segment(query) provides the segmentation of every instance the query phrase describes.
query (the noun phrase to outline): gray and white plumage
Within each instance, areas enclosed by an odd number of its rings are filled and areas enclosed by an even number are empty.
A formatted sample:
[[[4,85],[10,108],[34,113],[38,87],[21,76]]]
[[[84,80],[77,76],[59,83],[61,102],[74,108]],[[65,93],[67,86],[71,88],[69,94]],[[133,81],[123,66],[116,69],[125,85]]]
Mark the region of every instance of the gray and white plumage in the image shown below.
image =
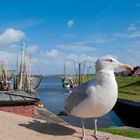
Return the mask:
[[[104,115],[110,111],[116,103],[118,95],[118,88],[114,74],[114,69],[117,68],[121,68],[129,70],[133,69],[130,66],[126,65],[124,65],[113,58],[108,56],[104,57],[102,57],[96,61],[96,78],[89,81],[85,83],[80,85],[72,90],[72,92],[68,98],[67,97],[66,103],[65,110],[68,114],[76,116],[82,118],[92,118],[90,117],[96,118]]]

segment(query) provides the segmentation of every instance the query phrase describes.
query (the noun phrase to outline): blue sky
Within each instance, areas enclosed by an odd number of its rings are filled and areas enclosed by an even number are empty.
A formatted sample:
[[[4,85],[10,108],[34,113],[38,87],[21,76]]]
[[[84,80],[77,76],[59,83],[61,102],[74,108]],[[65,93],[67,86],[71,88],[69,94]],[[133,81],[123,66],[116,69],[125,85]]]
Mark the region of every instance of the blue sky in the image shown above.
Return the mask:
[[[140,0],[39,0],[3,0],[5,1],[0,0],[0,55],[1,61],[8,57],[9,67],[12,67],[16,65],[16,57],[17,53],[20,49],[23,42],[26,44],[26,48],[27,52],[32,52],[33,58],[33,64],[37,66],[42,74],[48,75],[49,74],[56,74],[63,73],[63,67],[64,61],[66,61],[67,67],[67,73],[74,73],[73,60],[77,62],[75,63],[86,61],[86,66],[92,65],[94,70],[94,63],[98,57],[106,55],[110,55],[115,57],[122,62],[129,64],[133,66],[140,65]]]

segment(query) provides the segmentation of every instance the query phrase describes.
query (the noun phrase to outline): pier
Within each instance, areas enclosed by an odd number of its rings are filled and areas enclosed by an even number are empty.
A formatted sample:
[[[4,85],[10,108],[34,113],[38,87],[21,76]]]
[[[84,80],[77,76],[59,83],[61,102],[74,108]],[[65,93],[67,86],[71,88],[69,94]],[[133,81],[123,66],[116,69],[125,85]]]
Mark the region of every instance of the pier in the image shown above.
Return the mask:
[[[0,133],[1,131],[0,139],[7,140],[20,140],[18,139],[27,140],[31,139],[40,140],[67,140],[81,140],[81,129],[67,124],[55,123],[49,123],[46,121],[38,119],[22,116],[10,113],[0,111],[0,117],[1,115],[0,124]],[[103,135],[108,135],[109,139],[110,140],[139,140],[137,139],[131,138],[115,135],[99,132],[100,133]],[[94,131],[90,130],[86,130],[89,135],[92,135]]]

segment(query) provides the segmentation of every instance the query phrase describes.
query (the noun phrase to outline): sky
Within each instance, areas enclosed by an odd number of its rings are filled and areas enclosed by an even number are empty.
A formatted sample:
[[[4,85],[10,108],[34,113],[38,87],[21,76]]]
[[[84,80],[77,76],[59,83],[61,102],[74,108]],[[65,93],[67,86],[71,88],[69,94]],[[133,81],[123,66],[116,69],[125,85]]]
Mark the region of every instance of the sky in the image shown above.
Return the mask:
[[[7,59],[9,69],[16,69],[17,54],[23,46],[21,44],[25,43],[25,51],[32,54],[32,63],[38,70],[42,75],[59,74],[63,74],[64,61],[66,64],[66,70],[67,74],[75,73],[74,64],[77,68],[79,63],[82,63],[82,65],[85,69],[85,73],[90,70],[90,73],[95,71],[95,62],[99,57],[109,55],[117,58],[120,62],[128,64],[135,66],[140,65],[140,0],[19,0],[0,0],[0,64]],[[35,70],[34,66],[32,70]]]

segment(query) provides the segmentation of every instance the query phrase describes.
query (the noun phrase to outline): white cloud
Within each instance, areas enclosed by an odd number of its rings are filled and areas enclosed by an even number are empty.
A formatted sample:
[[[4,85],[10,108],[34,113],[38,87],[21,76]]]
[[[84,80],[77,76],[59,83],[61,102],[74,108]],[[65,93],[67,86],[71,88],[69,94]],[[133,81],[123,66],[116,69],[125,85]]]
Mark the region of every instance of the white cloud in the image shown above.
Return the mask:
[[[46,66],[46,70],[48,74],[54,74],[56,73],[63,74],[64,68],[64,61],[66,62],[67,68],[67,74],[73,74],[75,71],[74,72],[73,59],[76,63],[77,66],[78,62],[84,63],[82,62],[86,61],[86,64],[90,62],[91,63],[94,65],[95,60],[97,60],[96,56],[94,57],[93,58],[91,54],[90,56],[87,52],[81,52],[79,55],[79,52],[75,52],[74,50],[74,52],[67,50],[65,50],[65,47],[68,47],[64,45],[64,49],[53,49],[49,51],[46,52],[43,59],[37,61],[41,61],[39,63],[39,65],[42,64],[41,68],[42,67],[44,66],[43,70]],[[46,57],[48,58],[45,58]]]
[[[108,38],[107,34],[103,33],[97,33],[97,34],[91,37],[92,41],[95,43],[106,43],[111,41],[112,40]]]
[[[113,37],[118,38],[135,38],[140,37],[140,31],[136,31],[127,33],[126,32],[118,33],[113,34]]]
[[[114,33],[113,36],[115,38],[126,38],[127,37],[125,33]]]
[[[28,52],[32,53],[37,51],[39,48],[39,46],[37,45],[33,45],[28,47],[27,48],[27,52]]]
[[[88,55],[83,54],[79,55],[73,54],[68,55],[65,59],[70,61],[74,61],[72,60],[80,62],[85,61],[89,61],[87,62],[91,61],[89,62],[95,62],[97,59],[97,57],[93,57]]]
[[[5,30],[0,36],[0,43],[3,44],[7,44],[17,42],[24,38],[25,36],[24,32],[20,31],[21,30],[16,30],[12,28],[9,28]]]
[[[135,38],[140,37],[140,30],[138,28],[138,23],[140,23],[140,20],[138,20],[138,21],[129,25],[125,30],[121,32],[115,33],[112,35],[114,38],[115,39],[124,39]]]
[[[62,53],[55,49],[50,50],[52,51],[47,51],[45,54],[45,56],[53,58],[59,57],[58,56]]]
[[[76,44],[84,45],[85,44],[94,44],[92,43],[97,44],[101,44],[108,43],[114,40],[113,39],[113,38],[108,36],[108,34],[104,33],[98,33],[94,34],[89,37],[88,38],[87,40],[78,42]]]
[[[133,38],[140,37],[140,31],[136,31],[132,33],[127,37],[129,38]]]
[[[1,63],[5,63],[7,59],[7,63],[8,69],[12,69],[11,68],[13,69],[13,66],[15,70],[17,58],[17,54],[16,53],[12,53],[5,51],[0,51],[0,59]]]
[[[127,61],[125,62],[134,66],[140,65],[140,61],[139,63],[140,57],[139,53],[140,51],[140,46],[139,48],[140,44],[140,41],[137,41],[133,42],[125,45],[127,46],[124,46],[126,51],[125,56],[123,52],[124,58],[124,60]]]
[[[88,52],[95,51],[95,48],[88,46],[84,45],[80,45],[74,44],[72,45],[58,45],[57,47],[64,50],[78,52]]]
[[[74,24],[74,20],[69,20],[67,23],[68,27],[72,27]]]
[[[130,24],[128,28],[127,27],[127,31],[132,31],[136,30],[135,24]]]

